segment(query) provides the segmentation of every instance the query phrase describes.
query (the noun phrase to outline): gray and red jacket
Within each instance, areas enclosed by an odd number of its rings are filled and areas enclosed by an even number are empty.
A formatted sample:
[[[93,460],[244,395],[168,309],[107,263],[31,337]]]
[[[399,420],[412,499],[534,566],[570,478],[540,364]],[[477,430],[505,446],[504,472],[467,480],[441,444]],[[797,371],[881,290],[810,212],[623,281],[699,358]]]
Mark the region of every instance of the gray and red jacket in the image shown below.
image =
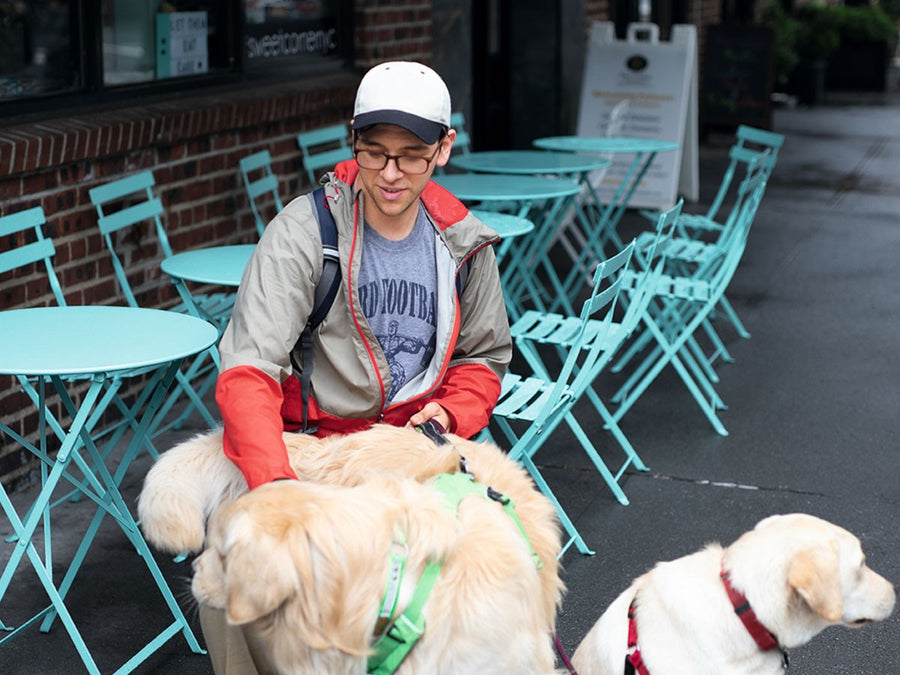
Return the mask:
[[[391,387],[389,364],[362,311],[357,289],[362,250],[364,199],[351,189],[359,167],[351,160],[340,164],[323,181],[327,203],[336,223],[342,280],[330,310],[313,335],[313,367],[308,418],[319,436],[361,430],[378,421],[401,426],[429,401],[436,401],[451,415],[454,433],[467,438],[485,427],[499,396],[500,382],[512,356],[511,338],[492,244],[498,239],[496,233],[471,215],[463,204],[432,180],[419,197],[436,231],[437,293],[437,349],[425,372],[402,389],[403,400],[386,405],[385,398]],[[291,352],[313,308],[315,288],[323,270],[321,237],[310,201],[305,195],[292,201],[267,226],[242,277],[231,319],[220,342],[221,370],[215,395],[224,421],[224,452],[241,470],[251,488],[279,478],[294,478],[281,434],[301,427],[302,411],[299,380],[292,375]],[[457,298],[456,277],[464,261],[472,258],[464,287]]]

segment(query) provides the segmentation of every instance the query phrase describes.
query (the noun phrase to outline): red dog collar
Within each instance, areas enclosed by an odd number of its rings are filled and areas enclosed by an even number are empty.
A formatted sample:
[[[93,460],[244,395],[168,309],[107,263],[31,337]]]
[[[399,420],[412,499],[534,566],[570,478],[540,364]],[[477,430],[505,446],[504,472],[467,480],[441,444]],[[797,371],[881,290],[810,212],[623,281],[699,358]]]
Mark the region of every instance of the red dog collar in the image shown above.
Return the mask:
[[[760,649],[766,651],[773,649],[781,649],[784,668],[788,668],[788,656],[787,651],[781,648],[777,639],[759,620],[745,595],[732,586],[728,572],[723,567],[720,576],[727,594],[736,614]]]

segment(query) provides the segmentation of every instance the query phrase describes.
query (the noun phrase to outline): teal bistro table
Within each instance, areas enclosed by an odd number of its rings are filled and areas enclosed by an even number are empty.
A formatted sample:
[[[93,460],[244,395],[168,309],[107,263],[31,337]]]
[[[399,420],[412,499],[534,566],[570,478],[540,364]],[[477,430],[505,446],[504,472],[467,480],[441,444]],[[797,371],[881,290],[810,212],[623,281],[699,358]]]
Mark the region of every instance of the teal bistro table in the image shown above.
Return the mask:
[[[14,535],[5,543],[13,547],[0,577],[0,630],[9,632],[0,639],[0,664],[3,660],[3,644],[33,624],[42,621],[41,629],[47,632],[58,615],[89,674],[100,672],[67,606],[66,597],[104,518],[109,515],[136,551],[135,561],[143,561],[174,620],[140,649],[117,672],[128,673],[171,638],[181,632],[193,652],[204,653],[172,593],[119,490],[120,482],[141,444],[183,360],[213,347],[218,337],[217,329],[206,321],[180,313],[132,307],[90,306],[67,306],[0,311],[0,373],[14,376],[35,395],[40,436],[36,446],[1,422],[0,430],[40,459],[41,483],[25,513],[19,514],[5,489],[0,484],[0,506],[11,524]],[[63,480],[98,508],[60,582],[56,581],[51,498]],[[127,380],[142,377],[147,383],[137,397],[138,410],[134,431],[116,467],[99,452],[92,439],[91,430]],[[3,599],[10,590],[13,577],[24,557],[28,559],[51,603],[35,615],[13,627],[5,623]],[[50,411],[46,399],[46,389],[57,394],[69,420],[67,431]],[[55,454],[48,441],[48,426],[60,439]],[[94,588],[102,587],[105,579],[89,579]]]
[[[574,264],[586,244],[583,231],[591,226],[578,221],[600,211],[596,207],[596,194],[591,184],[597,180],[596,176],[604,172],[611,163],[610,159],[598,155],[542,150],[502,150],[466,153],[451,158],[451,164],[459,168],[476,173],[496,173],[516,175],[551,176],[574,180],[582,186],[581,192],[560,219],[560,223],[554,233],[545,233],[549,240],[539,246],[548,255],[551,248],[557,241]],[[589,209],[586,215],[583,206]]]
[[[591,226],[584,234],[587,244],[581,252],[578,259],[563,283],[563,287],[571,293],[581,277],[589,284],[589,275],[583,275],[584,271],[590,269],[592,262],[622,249],[624,245],[616,230],[635,191],[658,153],[676,151],[681,146],[676,142],[663,140],[633,137],[581,136],[556,136],[536,139],[533,143],[536,147],[548,150],[576,153],[597,153],[611,157],[617,155],[634,155],[608,203],[604,203],[598,196],[593,186],[589,185],[595,216],[581,221]],[[612,251],[606,252],[607,243],[612,247]]]
[[[243,273],[255,248],[255,244],[242,244],[210,247],[185,251],[165,258],[160,265],[162,271],[170,276],[174,285],[190,314],[217,324],[221,324],[207,314],[195,301],[186,282],[236,288],[240,285]]]
[[[581,187],[577,182],[567,179],[505,174],[482,174],[468,173],[436,176],[434,180],[462,201],[472,204],[478,212],[492,210],[491,206],[501,204],[514,209],[516,216],[530,220],[534,224],[533,235],[522,236],[523,246],[510,246],[504,253],[504,264],[500,269],[508,313],[513,320],[519,317],[528,303],[543,312],[563,291],[558,275],[543,254],[543,245],[553,233],[565,209],[580,192]],[[542,285],[535,274],[537,265],[542,267],[547,279],[547,286]],[[561,298],[565,306],[569,298]]]

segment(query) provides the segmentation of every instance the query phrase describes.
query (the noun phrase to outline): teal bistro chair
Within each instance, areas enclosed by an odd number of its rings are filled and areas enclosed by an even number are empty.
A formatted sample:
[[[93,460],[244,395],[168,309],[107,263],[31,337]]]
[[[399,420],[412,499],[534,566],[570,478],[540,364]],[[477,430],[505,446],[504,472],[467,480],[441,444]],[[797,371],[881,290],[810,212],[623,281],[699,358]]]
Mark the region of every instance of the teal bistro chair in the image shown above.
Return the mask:
[[[88,190],[89,196],[97,211],[99,229],[108,251],[118,284],[128,304],[134,307],[140,307],[113,237],[118,232],[147,223],[152,225],[164,257],[172,256],[172,251],[162,222],[163,204],[151,191],[155,183],[152,172],[144,171]],[[169,428],[180,428],[192,411],[196,410],[210,429],[219,425],[201,399],[215,383],[219,362],[217,349],[213,347],[194,358],[185,371],[177,373],[176,382],[147,435],[153,435]],[[230,316],[234,301],[234,292],[226,293],[198,294],[192,296],[200,313],[218,328],[221,335]],[[160,424],[182,395],[188,399],[186,408],[172,423],[165,425]],[[183,302],[173,307],[172,311],[191,313]]]
[[[282,210],[283,206],[278,193],[278,179],[271,167],[271,157],[268,150],[263,150],[239,159],[239,166],[253,217],[259,236],[262,236],[265,226],[269,219],[262,216],[262,211],[267,205],[276,213]]]
[[[765,173],[759,172],[749,181],[750,192],[726,241],[721,242],[716,255],[688,276],[671,273],[662,274],[652,290],[651,300],[641,318],[642,329],[652,340],[641,363],[630,372],[627,380],[611,399],[618,406],[612,415],[618,423],[667,365],[672,365],[713,428],[721,435],[729,434],[718,416],[718,411],[727,408],[714,387],[714,382],[707,374],[690,342],[718,303],[732,279],[745,250],[748,235],[766,186]]]
[[[659,216],[656,240],[651,249],[643,252],[640,265],[630,265],[622,271],[623,296],[618,302],[626,307],[620,316],[572,316],[528,310],[510,328],[517,349],[537,376],[550,380],[578,344],[584,359],[593,351],[597,353],[591,364],[594,376],[584,389],[584,393],[623,452],[624,458],[616,470],[611,470],[590,445],[583,447],[606,481],[617,500],[624,505],[630,503],[619,484],[629,465],[644,472],[647,468],[620,427],[614,420],[607,406],[594,385],[635,330],[650,299],[650,289],[654,287],[665,266],[665,252],[671,241],[675,223],[682,207],[681,202]],[[542,351],[557,354],[556,365],[547,362],[547,356],[542,356]]]
[[[629,268],[634,246],[632,241],[626,248],[598,265],[594,276],[595,282],[590,298],[583,305],[580,317],[575,317],[570,326],[572,338],[565,360],[559,373],[554,378],[542,372],[529,376],[508,373],[503,377],[500,397],[491,417],[509,444],[509,457],[523,464],[541,491],[553,502],[568,537],[560,555],[574,543],[578,551],[584,554],[593,554],[558,500],[534,460],[535,455],[564,421],[621,503],[627,503],[627,499],[575,415],[574,409],[594,380],[603,369],[611,356],[606,349],[613,326],[613,318],[625,271]],[[645,468],[634,452],[628,459],[639,468]],[[589,321],[596,315],[600,322],[595,324]],[[491,437],[489,431],[482,437]]]
[[[767,181],[775,166],[779,152],[785,140],[784,135],[741,124],[737,129],[735,140],[729,152],[729,162],[711,205],[704,214],[688,215],[683,216],[682,227],[703,232],[716,232],[727,226],[729,220],[734,218],[740,210],[744,192],[742,186],[744,181],[757,169],[762,170]],[[727,297],[723,295],[718,308],[734,328],[739,336],[746,339],[750,336]],[[722,213],[723,207],[731,203],[727,215]],[[751,161],[760,161],[760,167],[751,166]]]
[[[683,213],[676,223],[676,235],[668,251],[669,273],[683,279],[691,277],[700,278],[707,274],[711,264],[715,265],[733,241],[733,233],[746,200],[753,191],[753,186],[760,180],[765,180],[769,174],[769,150],[760,153],[744,149],[732,149],[732,154],[746,155],[747,173],[738,187],[733,207],[714,237],[705,236],[710,234],[684,224],[693,220],[694,216]],[[713,348],[706,355],[692,336],[686,344],[691,349],[710,381],[717,382],[718,377],[713,369],[714,362],[720,358],[728,363],[734,360],[709,317],[701,325]],[[631,345],[613,371],[618,372],[626,362],[652,340],[652,335],[647,331],[640,340]],[[644,232],[637,237],[637,247],[641,251],[652,242],[652,232]],[[723,296],[719,301],[718,308],[732,311]]]
[[[348,128],[343,124],[336,124],[314,130],[298,133],[296,137],[297,144],[301,151],[304,167],[311,186],[316,186],[322,174],[332,170],[339,162],[354,158],[349,142]]]

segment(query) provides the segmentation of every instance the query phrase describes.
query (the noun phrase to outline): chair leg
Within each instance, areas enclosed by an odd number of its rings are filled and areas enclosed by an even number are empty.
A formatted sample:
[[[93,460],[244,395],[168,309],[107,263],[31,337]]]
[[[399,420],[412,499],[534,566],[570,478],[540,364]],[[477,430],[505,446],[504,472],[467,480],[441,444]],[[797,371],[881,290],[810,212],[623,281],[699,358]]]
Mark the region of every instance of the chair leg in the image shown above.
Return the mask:
[[[629,505],[629,501],[621,487],[618,483],[616,478],[599,455],[590,440],[572,414],[570,413],[566,415],[566,421],[568,425],[586,453],[602,476],[619,503],[624,506]]]
[[[571,544],[575,543],[577,550],[584,555],[595,555],[595,551],[591,550],[573,524],[565,511],[556,498],[552,490],[530,457],[523,455],[519,460],[530,474],[540,490],[553,504],[564,528],[570,538],[560,552],[560,557]]]
[[[579,552],[586,555],[594,555],[595,552],[588,547],[554,494],[552,490],[531,458],[539,447],[530,447],[529,439],[534,435],[531,429],[520,438],[514,431],[506,418],[498,416],[494,418],[503,433],[512,446],[507,455],[524,466],[542,493],[552,502],[562,525],[570,537],[558,556],[561,557],[567,548],[574,542]],[[549,435],[549,430],[544,431]]]
[[[734,327],[739,337],[746,339],[750,339],[751,335],[746,329],[729,301],[724,294],[719,301],[719,307],[724,311],[726,316],[730,321]]]

